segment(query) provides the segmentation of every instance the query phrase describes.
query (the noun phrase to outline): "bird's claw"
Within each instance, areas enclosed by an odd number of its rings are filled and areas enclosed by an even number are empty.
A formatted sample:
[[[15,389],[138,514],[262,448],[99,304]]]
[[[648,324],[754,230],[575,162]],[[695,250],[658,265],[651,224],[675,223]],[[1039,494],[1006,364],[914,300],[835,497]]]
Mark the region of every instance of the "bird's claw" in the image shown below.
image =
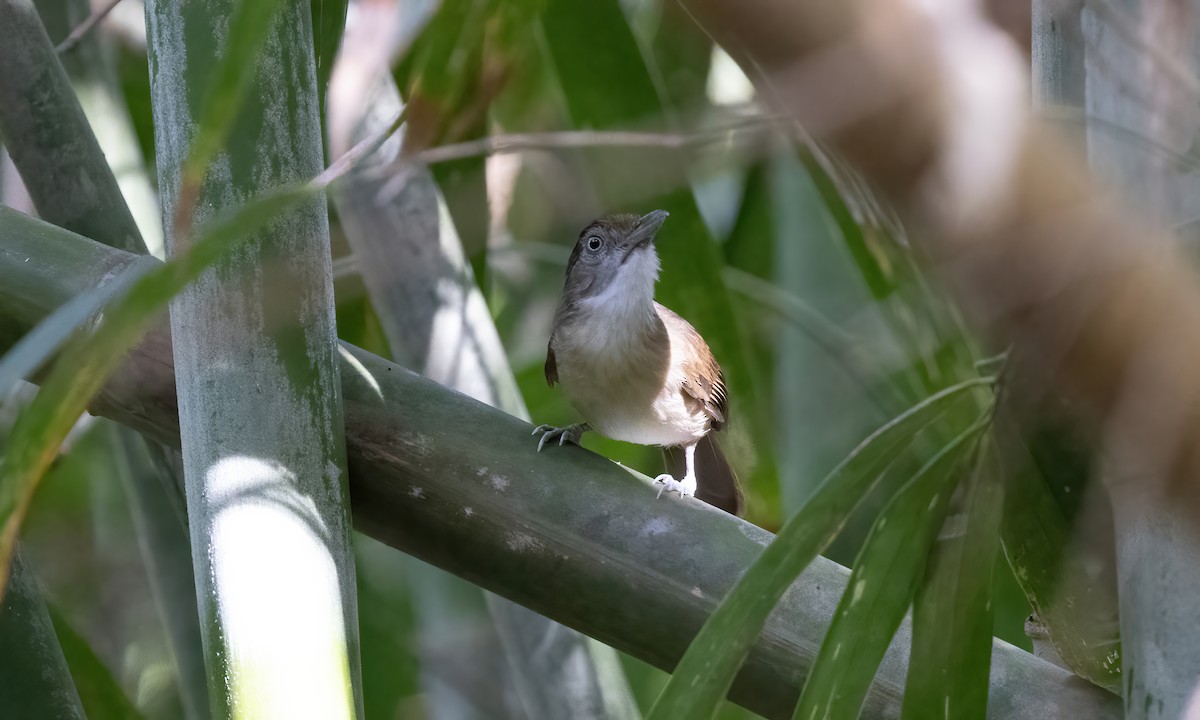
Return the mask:
[[[686,477],[681,481],[675,479],[671,474],[659,474],[655,479],[655,484],[661,485],[657,497],[661,498],[663,492],[678,492],[681,497],[694,497],[697,486],[696,479]]]
[[[584,425],[573,425],[562,428],[546,424],[535,427],[531,435],[541,434],[537,448],[538,453],[549,442],[556,440],[559,446],[563,446],[568,442],[579,445],[582,434],[586,429]]]

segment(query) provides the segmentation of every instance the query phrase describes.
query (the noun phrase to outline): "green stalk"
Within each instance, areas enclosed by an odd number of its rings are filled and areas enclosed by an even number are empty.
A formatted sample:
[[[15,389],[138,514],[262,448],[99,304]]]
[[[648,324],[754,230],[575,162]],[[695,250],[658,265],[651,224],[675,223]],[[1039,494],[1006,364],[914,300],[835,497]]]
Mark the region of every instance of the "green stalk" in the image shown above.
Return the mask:
[[[144,244],[94,135],[88,129],[87,119],[34,7],[30,0],[0,0],[0,133],[40,215],[65,228],[128,251],[145,252]]]
[[[940,720],[944,718],[983,719],[989,716],[990,641],[993,625],[993,603],[992,582],[999,545],[999,527],[1005,499],[1001,467],[990,436],[982,438],[971,475],[951,506],[962,519],[962,530],[944,529],[928,556],[924,579],[913,600],[913,636],[910,661],[923,672],[908,675],[902,710],[904,720]]]
[[[117,66],[117,49],[110,33],[95,28],[69,51],[58,56],[74,90],[90,127],[82,126],[75,131],[81,134],[94,134],[102,153],[103,166],[93,157],[76,159],[76,167],[82,165],[103,196],[111,198],[115,188],[122,198],[107,200],[126,204],[135,223],[137,232],[149,252],[160,259],[164,257],[163,234],[157,196],[151,181],[130,113],[130,109],[119,81]],[[34,0],[51,42],[60,43],[91,14],[91,6],[88,0]],[[80,215],[95,213],[95,208],[77,208]],[[117,216],[115,226],[124,221],[124,216]],[[56,202],[55,198],[43,198],[44,202]]]
[[[274,221],[176,297],[171,309],[192,551],[213,714],[238,718],[354,718],[362,714],[356,593],[351,545],[326,207],[318,196],[274,216]],[[193,224],[285,185],[306,181],[322,172],[323,161],[309,4],[300,0],[188,3],[165,0],[146,4],[160,194],[170,255],[183,257],[198,246],[191,238]]]

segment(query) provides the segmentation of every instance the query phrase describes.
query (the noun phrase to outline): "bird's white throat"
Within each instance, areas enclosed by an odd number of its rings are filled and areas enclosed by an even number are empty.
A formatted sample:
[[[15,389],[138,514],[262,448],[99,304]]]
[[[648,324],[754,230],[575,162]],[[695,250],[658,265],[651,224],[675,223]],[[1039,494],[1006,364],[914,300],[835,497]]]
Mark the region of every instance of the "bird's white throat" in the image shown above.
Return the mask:
[[[654,321],[654,291],[660,269],[660,262],[653,245],[634,250],[621,266],[615,278],[601,293],[581,300],[579,304],[581,310],[595,320],[604,322],[608,328],[618,328],[628,326],[632,329],[641,330],[646,324]]]

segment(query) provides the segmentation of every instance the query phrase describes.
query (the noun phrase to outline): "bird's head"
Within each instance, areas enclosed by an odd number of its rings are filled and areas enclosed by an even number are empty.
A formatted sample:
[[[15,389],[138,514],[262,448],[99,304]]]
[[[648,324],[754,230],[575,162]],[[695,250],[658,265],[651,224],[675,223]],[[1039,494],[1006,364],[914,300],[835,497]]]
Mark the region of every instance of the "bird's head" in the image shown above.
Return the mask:
[[[640,217],[626,214],[604,216],[592,222],[581,232],[568,263],[564,296],[569,302],[596,301],[602,302],[610,297],[631,299],[643,296],[652,300],[659,269],[659,260],[653,243],[657,232],[668,216],[665,210],[656,210]]]

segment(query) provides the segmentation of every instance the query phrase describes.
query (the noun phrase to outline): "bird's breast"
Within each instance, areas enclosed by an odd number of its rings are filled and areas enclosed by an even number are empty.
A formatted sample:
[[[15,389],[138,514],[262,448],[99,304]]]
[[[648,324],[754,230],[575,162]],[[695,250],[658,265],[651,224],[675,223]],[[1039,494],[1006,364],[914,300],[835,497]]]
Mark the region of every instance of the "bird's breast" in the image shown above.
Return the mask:
[[[560,383],[572,405],[595,430],[614,439],[641,444],[670,446],[694,442],[708,431],[708,419],[686,407],[682,392],[683,372],[672,360],[671,339],[661,324],[644,328],[630,328],[628,324],[605,323],[603,318],[581,318],[556,332],[553,346]]]

